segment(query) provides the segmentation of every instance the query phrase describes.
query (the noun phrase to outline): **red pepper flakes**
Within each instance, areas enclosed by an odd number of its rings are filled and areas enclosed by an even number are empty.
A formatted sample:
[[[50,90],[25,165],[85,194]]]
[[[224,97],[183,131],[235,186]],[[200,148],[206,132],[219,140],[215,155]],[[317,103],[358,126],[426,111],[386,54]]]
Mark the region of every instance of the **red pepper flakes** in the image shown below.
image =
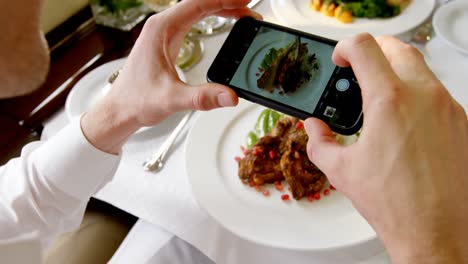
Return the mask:
[[[288,201],[290,198],[289,194],[285,194],[281,196],[281,199],[284,201]]]
[[[264,190],[263,193],[264,196],[269,196],[270,195],[270,191],[268,190]]]
[[[256,76],[260,76],[260,73],[256,73]]]
[[[307,199],[309,202],[313,202],[314,200],[314,194],[310,194],[307,198]]]
[[[269,155],[270,159],[274,159],[276,156],[276,152],[274,150],[270,150],[272,151],[269,151]]]
[[[236,162],[240,162],[241,160],[241,158],[237,156],[236,155],[235,160]]]
[[[326,197],[327,196],[330,194],[330,190],[329,189],[325,189],[323,193]]]
[[[262,189],[260,185],[255,185],[255,187],[256,191],[261,192],[262,192]]]
[[[319,192],[318,192],[314,194],[314,199],[319,200],[320,200],[321,196]]]
[[[336,188],[332,185],[330,185],[330,189],[332,190],[336,190]]]
[[[304,128],[304,126],[303,122],[299,121],[300,122],[297,122],[295,126],[297,130],[300,130]]]
[[[262,72],[265,70],[262,68],[258,68],[259,71]]]

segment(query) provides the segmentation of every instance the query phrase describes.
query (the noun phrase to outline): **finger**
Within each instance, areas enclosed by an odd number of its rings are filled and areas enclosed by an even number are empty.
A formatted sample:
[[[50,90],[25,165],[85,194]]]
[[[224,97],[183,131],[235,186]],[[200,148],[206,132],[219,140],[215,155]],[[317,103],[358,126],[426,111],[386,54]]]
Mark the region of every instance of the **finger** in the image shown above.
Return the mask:
[[[209,0],[184,0],[175,6],[157,15],[157,19],[156,23],[160,24],[163,31],[168,31],[167,36],[164,40],[166,41],[165,46],[171,47],[169,53],[173,61],[178,52],[183,39],[190,30],[192,26],[203,18],[207,16],[216,14],[226,10],[233,10],[245,8],[245,7],[251,0],[219,0],[215,1]],[[258,16],[253,12],[242,11],[247,15]]]
[[[333,178],[338,177],[339,169],[342,165],[344,146],[341,145],[336,141],[335,136],[330,128],[321,120],[314,118],[310,118],[305,121],[305,129],[309,137],[307,148],[307,152],[310,160],[318,167],[329,177]]]
[[[172,8],[167,10],[166,22],[174,28],[175,32],[179,32],[176,37],[185,36],[190,29],[192,25],[207,16],[212,15],[219,12],[223,10],[237,9],[245,7],[251,0],[218,0],[214,1],[210,0],[184,0]]]
[[[204,111],[222,107],[226,107],[235,106],[238,104],[238,97],[234,91],[227,87],[219,84],[208,83],[195,87],[184,85],[181,86],[177,94],[177,96],[180,98],[175,100],[175,111],[194,110],[200,110]]]
[[[397,76],[404,82],[410,84],[415,84],[415,87],[425,87],[428,82],[429,81],[437,79],[426,63],[423,54],[413,46],[402,42],[395,37],[387,36],[377,37],[376,40]]]
[[[397,76],[393,71],[390,65],[380,47],[374,38],[369,34],[365,33],[340,41],[337,45],[333,54],[333,59],[334,63],[342,67],[351,66],[359,82],[362,92],[364,105],[374,97],[378,97],[390,93],[395,92],[395,88],[399,87],[400,82]]]
[[[248,8],[239,8],[237,9],[228,9],[220,11],[214,14],[214,15],[228,18],[234,18],[238,19],[244,17],[252,17],[256,19],[261,20],[263,19],[262,15]]]

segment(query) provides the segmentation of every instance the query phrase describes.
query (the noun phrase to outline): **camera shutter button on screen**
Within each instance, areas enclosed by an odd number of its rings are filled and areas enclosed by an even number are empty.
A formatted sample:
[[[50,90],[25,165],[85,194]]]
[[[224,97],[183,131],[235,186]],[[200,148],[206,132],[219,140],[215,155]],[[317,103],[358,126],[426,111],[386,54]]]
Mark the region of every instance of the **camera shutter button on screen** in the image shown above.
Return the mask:
[[[345,79],[341,79],[336,82],[336,89],[341,92],[343,92],[349,89],[350,85],[350,84],[349,80]]]

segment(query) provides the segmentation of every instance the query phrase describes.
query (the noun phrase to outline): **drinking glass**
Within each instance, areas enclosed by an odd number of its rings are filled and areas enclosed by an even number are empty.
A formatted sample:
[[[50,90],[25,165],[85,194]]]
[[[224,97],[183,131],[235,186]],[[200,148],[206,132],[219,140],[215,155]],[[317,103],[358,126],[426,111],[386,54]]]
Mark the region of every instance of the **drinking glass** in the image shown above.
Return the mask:
[[[202,44],[198,39],[187,36],[184,39],[177,57],[176,60],[176,65],[183,70],[186,71],[199,62],[202,56],[203,50]],[[176,4],[179,1],[175,0],[143,0],[148,7],[156,12],[160,12],[165,10]]]
[[[151,9],[156,12],[160,12],[165,10],[177,4],[178,0],[144,0],[145,4]]]
[[[203,19],[194,25],[193,26],[191,32],[192,35],[198,35],[202,36],[211,35],[226,31],[228,29],[233,25],[234,21],[233,19],[225,18],[217,16],[210,16]]]
[[[144,19],[151,11],[139,0],[90,0],[91,7],[96,23],[102,25],[115,28],[126,31],[130,30],[136,25]]]

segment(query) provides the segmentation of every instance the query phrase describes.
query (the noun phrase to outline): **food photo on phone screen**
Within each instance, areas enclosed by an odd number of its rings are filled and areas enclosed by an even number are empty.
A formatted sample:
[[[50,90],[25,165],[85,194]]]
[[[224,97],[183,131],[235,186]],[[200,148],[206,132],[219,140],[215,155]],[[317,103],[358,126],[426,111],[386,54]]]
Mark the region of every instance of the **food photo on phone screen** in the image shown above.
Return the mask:
[[[261,27],[234,75],[230,84],[279,102],[288,105],[293,105],[297,108],[306,112],[313,112],[317,105],[336,67],[331,60],[334,47],[329,45],[299,36],[265,27]]]

